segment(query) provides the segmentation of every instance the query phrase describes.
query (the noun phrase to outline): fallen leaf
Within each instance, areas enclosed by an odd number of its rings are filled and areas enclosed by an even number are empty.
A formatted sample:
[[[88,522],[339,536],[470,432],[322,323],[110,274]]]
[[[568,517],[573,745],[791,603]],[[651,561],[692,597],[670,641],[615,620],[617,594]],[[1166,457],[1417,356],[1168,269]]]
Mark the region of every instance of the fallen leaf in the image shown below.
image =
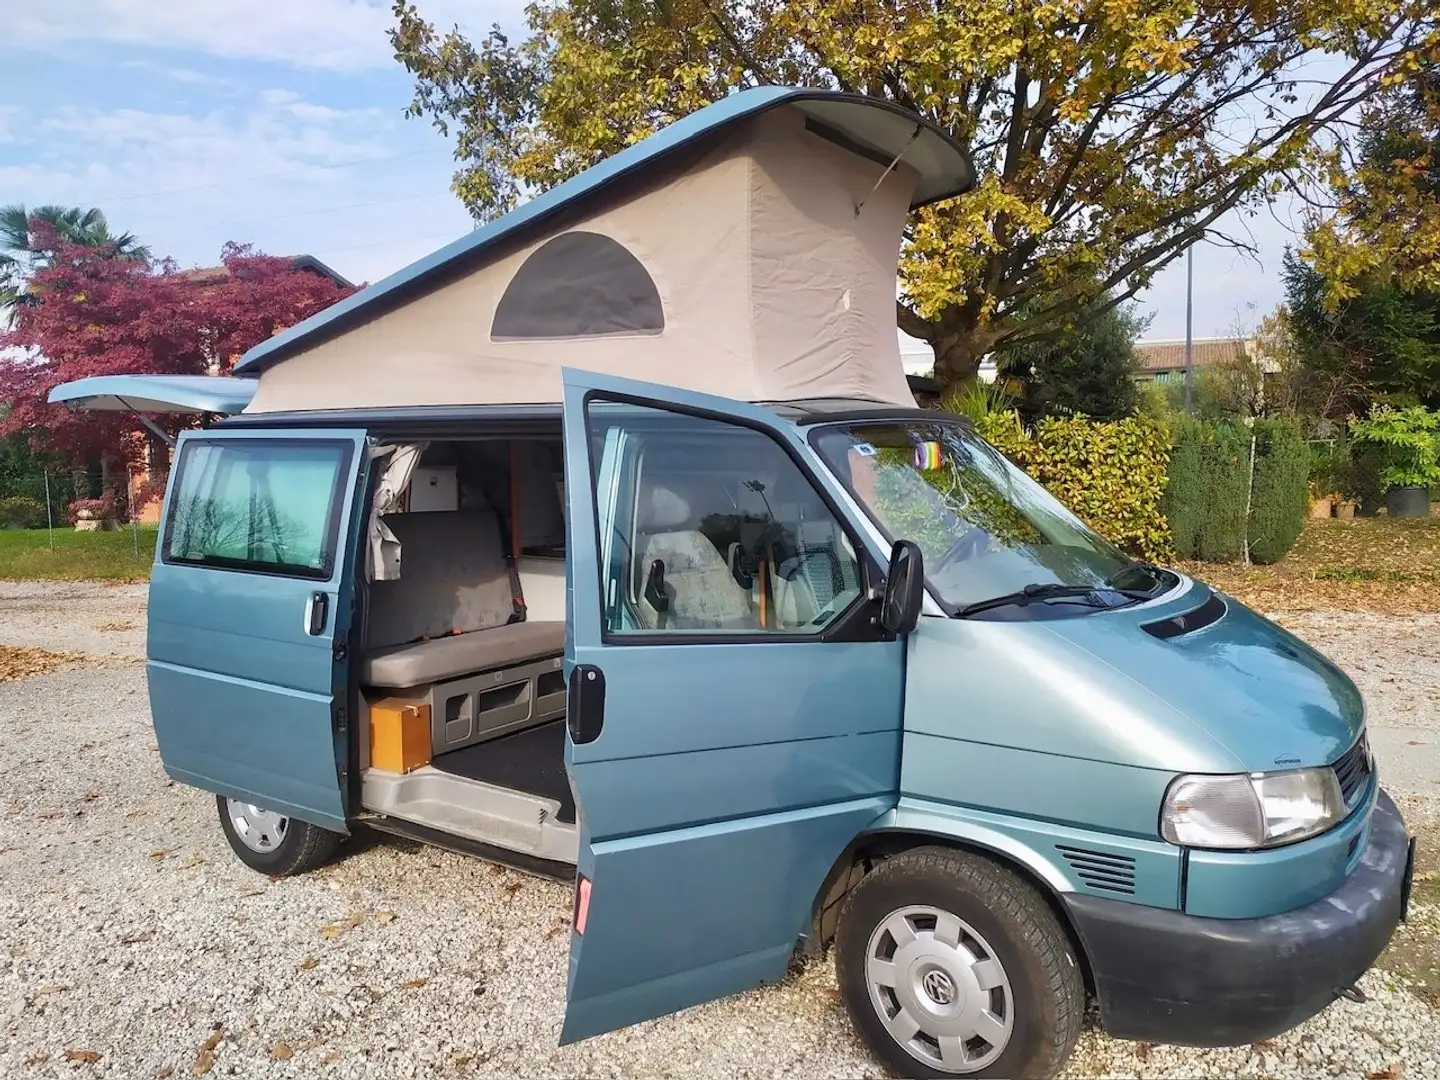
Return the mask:
[[[93,791],[87,791],[83,797],[84,801],[88,802],[92,802],[97,800],[101,797],[99,792],[91,790]]]
[[[202,1044],[192,1069],[192,1075],[201,1076],[208,1074],[215,1064],[215,1050],[224,1039],[225,1033],[222,1026],[216,1024],[213,1031]]]
[[[312,970],[317,966],[318,962],[314,957],[307,956],[300,962],[299,966],[300,970]]]
[[[66,1060],[77,1062],[90,1063],[94,1063],[101,1060],[102,1054],[93,1050],[85,1049],[65,1049],[64,1054]]]
[[[282,1042],[276,1044],[272,1050],[271,1055],[272,1059],[278,1061],[287,1061],[294,1057],[294,1050],[287,1044]]]
[[[161,861],[167,858],[172,851],[165,849],[161,849],[149,852],[149,858],[156,861]]]
[[[395,920],[397,917],[395,913],[387,910],[376,911],[375,917],[376,921],[383,923],[388,923]]]
[[[330,1051],[321,1056],[321,1061],[327,1063],[332,1063],[338,1061],[342,1056],[339,1051]]]
[[[1148,1060],[1150,1049],[1150,1044],[1142,1042],[1136,1045],[1135,1050],[1135,1054],[1142,1062]]]
[[[173,1066],[162,1066],[156,1070],[154,1074],[155,1080],[167,1080],[173,1075],[174,1071]]]
[[[189,859],[178,867],[183,870],[193,868],[196,866],[201,865],[205,860],[197,856],[196,856]]]
[[[401,989],[416,989],[422,987],[427,984],[427,979],[422,977],[409,980],[401,984]]]
[[[524,888],[524,882],[519,880],[513,880],[506,883],[505,888],[508,894],[513,896]]]
[[[18,646],[0,645],[0,682],[13,681],[48,673],[68,664],[81,662],[87,659],[83,654],[76,652],[53,652],[48,650]]]
[[[66,984],[48,984],[42,986],[35,991],[37,996],[48,995],[62,992],[71,988]]]
[[[1365,1074],[1367,1080],[1400,1080],[1404,1073],[1404,1063],[1398,1062],[1381,1069],[1370,1071]]]

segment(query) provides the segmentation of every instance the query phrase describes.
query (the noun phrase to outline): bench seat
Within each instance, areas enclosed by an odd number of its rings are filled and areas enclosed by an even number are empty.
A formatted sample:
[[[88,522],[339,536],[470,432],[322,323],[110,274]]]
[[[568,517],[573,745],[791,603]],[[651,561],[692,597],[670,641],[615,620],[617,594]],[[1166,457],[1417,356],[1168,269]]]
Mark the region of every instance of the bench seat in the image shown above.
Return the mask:
[[[507,668],[530,661],[561,656],[565,645],[565,623],[558,621],[527,621],[375,650],[365,659],[360,680],[367,686],[395,689],[415,688],[476,673]]]

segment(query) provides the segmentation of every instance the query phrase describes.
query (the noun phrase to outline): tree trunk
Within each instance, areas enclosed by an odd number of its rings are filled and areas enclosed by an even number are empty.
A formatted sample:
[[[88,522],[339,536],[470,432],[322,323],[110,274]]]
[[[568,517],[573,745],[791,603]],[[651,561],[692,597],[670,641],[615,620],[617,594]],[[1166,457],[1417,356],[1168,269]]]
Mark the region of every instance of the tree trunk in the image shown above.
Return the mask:
[[[935,357],[934,377],[943,396],[951,390],[976,378],[981,360],[990,350],[999,335],[992,332],[969,328],[950,333],[940,333],[932,341]]]

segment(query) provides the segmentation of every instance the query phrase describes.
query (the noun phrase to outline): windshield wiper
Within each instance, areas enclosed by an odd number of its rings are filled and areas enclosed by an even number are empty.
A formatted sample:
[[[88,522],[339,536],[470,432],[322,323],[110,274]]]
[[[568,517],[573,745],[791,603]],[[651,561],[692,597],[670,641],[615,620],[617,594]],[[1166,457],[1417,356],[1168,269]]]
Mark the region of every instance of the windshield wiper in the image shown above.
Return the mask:
[[[1057,583],[1040,584],[1032,583],[1017,591],[973,602],[963,606],[956,611],[955,617],[963,618],[993,608],[1059,599],[1079,600],[1100,593],[1113,593],[1122,595],[1136,601],[1149,599],[1149,593],[1132,590],[1119,589],[1108,585],[1069,585]],[[1096,603],[1090,606],[1105,606]]]

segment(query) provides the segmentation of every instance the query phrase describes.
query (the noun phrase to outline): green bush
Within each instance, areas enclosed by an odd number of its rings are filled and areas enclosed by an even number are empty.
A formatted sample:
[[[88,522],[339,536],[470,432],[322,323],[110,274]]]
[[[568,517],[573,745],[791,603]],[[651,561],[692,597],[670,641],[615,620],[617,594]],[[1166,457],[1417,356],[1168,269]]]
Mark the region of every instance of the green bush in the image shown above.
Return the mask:
[[[1250,500],[1249,539],[1251,561],[1264,564],[1277,562],[1287,554],[1301,533],[1307,513],[1308,487],[1311,471],[1311,455],[1299,424],[1291,419],[1256,420],[1252,430],[1255,440],[1254,477]]]
[[[1381,477],[1386,488],[1422,487],[1427,488],[1440,484],[1440,411],[1433,411],[1420,406],[1398,409],[1388,406],[1374,406],[1367,417],[1352,421],[1351,432],[1357,440],[1382,448],[1385,462]]]
[[[1043,418],[1030,433],[1023,429],[1015,412],[988,414],[976,427],[983,436],[1095,530],[1125,550],[1148,559],[1166,559],[1171,553],[1170,532],[1161,508],[1170,442],[1164,426],[1140,417],[1100,423],[1081,416]]]
[[[0,498],[0,528],[25,529],[44,528],[47,524],[46,506],[39,500],[23,496],[12,496],[7,498]]]
[[[1246,540],[1246,498],[1249,464],[1249,437],[1238,425],[1181,418],[1172,427],[1174,443],[1170,455],[1168,480],[1161,503],[1177,554],[1182,558],[1229,563],[1242,557]]]

